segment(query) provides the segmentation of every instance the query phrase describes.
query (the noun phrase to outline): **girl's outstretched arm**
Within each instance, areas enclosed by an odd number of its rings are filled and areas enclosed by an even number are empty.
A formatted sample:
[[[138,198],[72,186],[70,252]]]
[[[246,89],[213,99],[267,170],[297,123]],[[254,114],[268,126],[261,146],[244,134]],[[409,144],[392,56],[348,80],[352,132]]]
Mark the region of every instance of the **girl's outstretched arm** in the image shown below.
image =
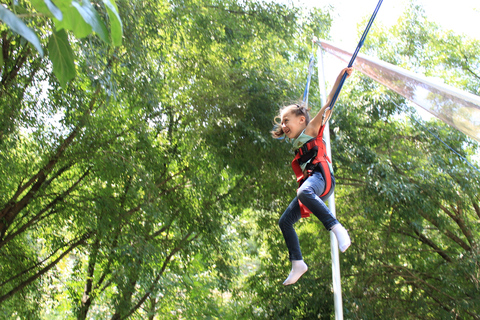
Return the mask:
[[[351,67],[349,68],[345,68],[341,70],[330,93],[327,98],[327,100],[325,104],[320,110],[317,114],[310,122],[306,128],[305,134],[312,136],[316,136],[321,126],[325,124],[329,119],[331,115],[332,110],[330,109],[327,110],[340,83],[344,73],[347,72],[347,79],[353,72],[353,68]]]

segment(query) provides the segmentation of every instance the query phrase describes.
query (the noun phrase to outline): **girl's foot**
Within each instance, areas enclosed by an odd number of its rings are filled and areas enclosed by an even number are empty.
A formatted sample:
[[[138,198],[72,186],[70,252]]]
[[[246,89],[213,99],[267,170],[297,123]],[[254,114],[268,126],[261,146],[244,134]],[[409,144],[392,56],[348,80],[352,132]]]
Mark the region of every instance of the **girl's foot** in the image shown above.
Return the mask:
[[[347,231],[340,223],[336,224],[335,224],[331,230],[335,235],[337,239],[339,247],[339,248],[342,253],[346,251],[351,244],[351,241]]]
[[[284,281],[283,285],[290,285],[295,283],[308,269],[308,267],[303,260],[292,260],[292,269],[289,275],[285,281]]]

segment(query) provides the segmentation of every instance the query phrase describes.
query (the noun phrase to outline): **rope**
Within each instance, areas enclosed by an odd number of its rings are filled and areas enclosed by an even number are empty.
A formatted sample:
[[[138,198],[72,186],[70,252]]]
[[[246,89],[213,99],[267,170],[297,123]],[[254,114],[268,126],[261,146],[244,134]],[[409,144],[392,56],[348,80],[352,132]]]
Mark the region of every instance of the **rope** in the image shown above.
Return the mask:
[[[305,103],[305,107],[309,106],[308,105],[308,97],[310,84],[312,73],[314,66],[314,55],[312,52],[309,63],[307,80],[303,96],[303,102]]]
[[[308,106],[308,99],[310,83],[313,69],[314,69],[314,55],[313,52],[310,58],[308,70],[307,80],[305,88],[303,95],[303,101],[305,104],[305,108],[309,107]],[[281,140],[285,138],[284,136],[277,138],[277,140]],[[275,125],[274,128],[275,130]]]
[[[348,65],[348,67],[352,67],[355,60],[360,50],[363,45],[365,40],[372,25],[379,10],[383,0],[379,0],[379,1],[366,27],[354,53]],[[329,108],[329,109],[333,109],[334,106],[342,88],[348,73],[344,73],[341,80],[339,85],[330,103]]]

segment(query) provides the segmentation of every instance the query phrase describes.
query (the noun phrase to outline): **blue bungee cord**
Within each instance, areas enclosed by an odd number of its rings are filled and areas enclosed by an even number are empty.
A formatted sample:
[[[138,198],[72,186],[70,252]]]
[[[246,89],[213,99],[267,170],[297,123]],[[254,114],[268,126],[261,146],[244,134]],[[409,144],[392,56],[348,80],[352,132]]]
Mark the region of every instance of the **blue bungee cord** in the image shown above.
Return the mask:
[[[378,12],[383,1],[384,0],[379,0],[379,1],[366,27],[354,53],[348,65],[348,67],[352,67],[355,60],[360,50],[363,45],[365,40],[372,25]],[[332,110],[334,106],[342,88],[348,73],[344,73],[341,80],[339,85],[332,99],[328,108]]]
[[[306,85],[303,96],[303,101],[308,107],[308,97],[310,84],[312,72],[314,67],[314,55],[312,52],[309,63],[307,80]]]

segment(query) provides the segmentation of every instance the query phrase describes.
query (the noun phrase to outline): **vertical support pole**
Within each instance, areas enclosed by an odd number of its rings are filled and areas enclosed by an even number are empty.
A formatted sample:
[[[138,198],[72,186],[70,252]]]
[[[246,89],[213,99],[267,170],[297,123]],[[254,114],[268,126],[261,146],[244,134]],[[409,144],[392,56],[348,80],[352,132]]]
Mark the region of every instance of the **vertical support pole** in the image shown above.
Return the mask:
[[[331,246],[332,268],[333,291],[334,295],[335,320],[343,320],[343,307],[341,287],[340,262],[339,261],[339,250],[337,240],[333,232],[330,232]],[[321,105],[323,106],[326,102],[326,91],[323,52],[319,45],[317,49],[321,69],[319,65],[318,73],[321,96]],[[324,137],[326,144],[327,154],[332,160],[329,129],[329,123],[327,123],[324,132]],[[334,191],[328,199],[328,206],[333,215],[336,217]]]

